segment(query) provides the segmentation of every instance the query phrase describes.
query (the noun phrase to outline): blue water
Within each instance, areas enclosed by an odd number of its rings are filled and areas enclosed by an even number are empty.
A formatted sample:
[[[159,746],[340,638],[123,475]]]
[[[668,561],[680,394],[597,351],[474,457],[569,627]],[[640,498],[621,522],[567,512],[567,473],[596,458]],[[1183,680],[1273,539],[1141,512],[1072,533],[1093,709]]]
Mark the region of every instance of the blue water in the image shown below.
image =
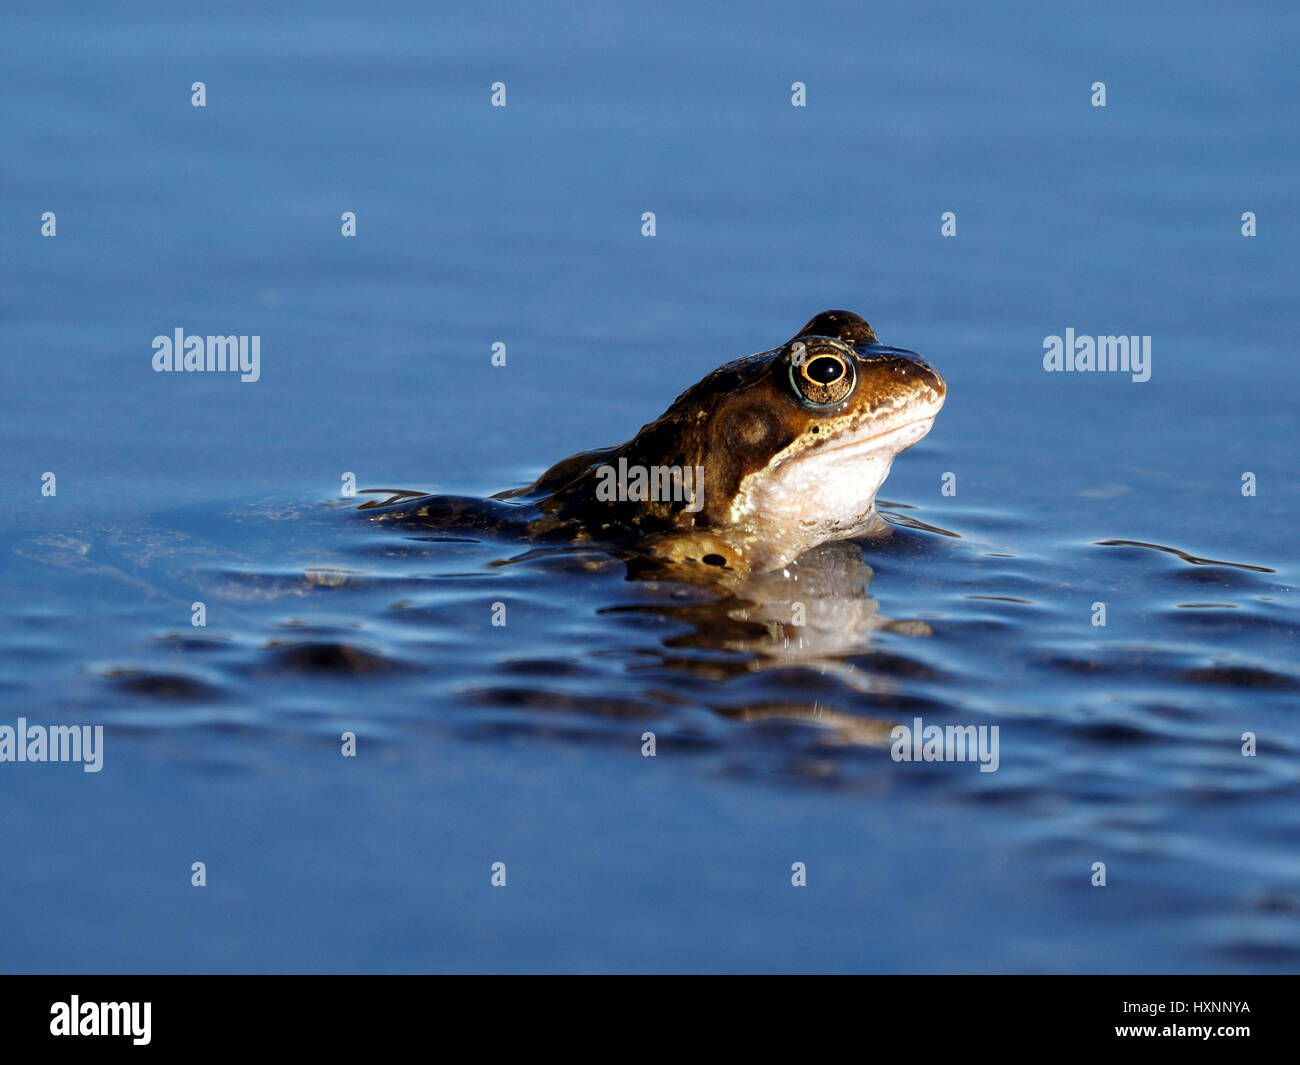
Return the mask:
[[[30,5],[0,15],[0,437],[6,502],[0,527],[0,723],[103,724],[104,769],[0,762],[0,967],[7,971],[809,970],[1274,972],[1300,969],[1300,657],[1297,653],[1296,294],[1300,11],[1279,4],[1039,5],[699,5],[438,8],[417,4]],[[686,589],[628,581],[618,561],[489,540],[423,539],[365,522],[342,486],[483,494],[521,485],[570,452],[623,441],[722,361],[779,345],[818,310],[856,309],[887,343],[922,351],[947,378],[949,400],[927,439],[899,459],[882,493],[895,536],[806,564],[819,581],[802,647],[771,635],[786,593],[760,588],[743,608]],[[1000,726],[1000,768],[894,762],[878,737],[912,718]],[[152,372],[152,340],[175,331],[261,336],[260,379]],[[1043,372],[1043,340],[1066,332],[1152,336],[1152,377]],[[342,732],[358,735],[358,757],[340,757]]]

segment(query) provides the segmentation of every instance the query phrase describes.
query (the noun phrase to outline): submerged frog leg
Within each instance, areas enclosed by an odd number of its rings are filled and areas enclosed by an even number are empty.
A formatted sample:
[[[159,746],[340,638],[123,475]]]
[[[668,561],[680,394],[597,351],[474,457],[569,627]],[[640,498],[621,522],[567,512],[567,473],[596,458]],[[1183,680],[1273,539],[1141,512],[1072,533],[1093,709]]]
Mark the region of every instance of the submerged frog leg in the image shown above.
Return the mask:
[[[385,522],[405,528],[425,530],[469,530],[492,534],[521,535],[526,532],[529,521],[537,516],[529,506],[475,497],[427,495],[396,503],[368,503],[357,509],[366,511],[365,517],[372,522]]]
[[[629,565],[629,573],[637,578],[678,579],[693,583],[737,585],[749,576],[751,567],[743,552],[733,543],[707,530],[693,530],[687,532],[662,534],[637,542],[624,553]]]

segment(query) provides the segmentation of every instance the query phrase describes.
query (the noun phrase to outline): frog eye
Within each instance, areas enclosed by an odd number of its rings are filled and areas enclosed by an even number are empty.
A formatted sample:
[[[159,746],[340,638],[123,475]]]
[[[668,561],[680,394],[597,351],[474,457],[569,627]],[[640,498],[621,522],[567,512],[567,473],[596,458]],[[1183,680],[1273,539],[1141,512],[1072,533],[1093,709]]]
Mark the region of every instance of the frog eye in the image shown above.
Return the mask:
[[[807,403],[819,406],[831,405],[840,402],[852,391],[855,381],[855,371],[851,361],[839,353],[824,347],[810,349],[797,342],[791,358],[791,381],[799,396]]]

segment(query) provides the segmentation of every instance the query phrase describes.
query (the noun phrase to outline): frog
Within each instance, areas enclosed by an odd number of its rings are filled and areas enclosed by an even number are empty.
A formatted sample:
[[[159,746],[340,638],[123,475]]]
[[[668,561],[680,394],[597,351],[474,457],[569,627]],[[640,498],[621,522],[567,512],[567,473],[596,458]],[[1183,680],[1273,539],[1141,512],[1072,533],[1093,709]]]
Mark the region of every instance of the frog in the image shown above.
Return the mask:
[[[361,505],[369,520],[425,529],[479,531],[531,542],[598,545],[628,562],[638,572],[693,581],[723,576],[734,582],[778,570],[822,543],[879,537],[890,532],[876,507],[876,495],[897,456],[927,436],[947,396],[945,379],[916,351],[882,344],[865,318],[844,309],[818,313],[780,346],[727,362],[681,393],[667,409],[623,444],[583,451],[551,466],[530,485],[483,498],[399,493]]]

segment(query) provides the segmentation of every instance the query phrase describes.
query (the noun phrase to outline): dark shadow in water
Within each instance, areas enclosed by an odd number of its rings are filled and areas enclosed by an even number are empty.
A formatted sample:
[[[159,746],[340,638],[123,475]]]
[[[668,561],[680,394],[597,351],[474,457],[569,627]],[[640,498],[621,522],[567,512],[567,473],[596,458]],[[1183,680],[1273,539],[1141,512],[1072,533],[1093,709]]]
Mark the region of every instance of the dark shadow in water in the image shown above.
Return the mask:
[[[1277,573],[1275,569],[1255,565],[1214,560],[1196,556],[1175,548],[1140,541],[1113,539],[1093,542],[1095,546],[1139,547],[1172,554],[1191,564],[1201,566],[1221,566],[1264,573]]]

